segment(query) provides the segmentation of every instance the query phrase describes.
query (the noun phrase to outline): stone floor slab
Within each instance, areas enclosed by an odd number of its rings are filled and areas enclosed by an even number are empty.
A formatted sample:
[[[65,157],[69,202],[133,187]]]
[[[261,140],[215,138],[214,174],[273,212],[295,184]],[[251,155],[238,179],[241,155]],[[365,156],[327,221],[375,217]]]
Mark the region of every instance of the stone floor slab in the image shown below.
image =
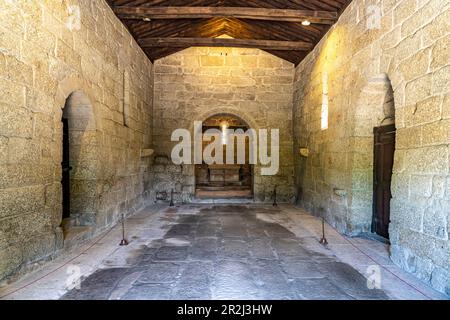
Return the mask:
[[[319,279],[296,279],[292,285],[295,291],[300,299],[311,300],[353,300],[353,297],[347,294],[335,285],[327,278],[321,278]]]
[[[184,261],[187,259],[189,246],[163,246],[156,252],[154,258],[155,260],[168,261]]]
[[[174,283],[181,274],[181,265],[176,263],[168,262],[152,262],[146,266],[143,270],[142,275],[137,279],[137,283],[143,284],[154,283]]]
[[[329,246],[323,246],[318,243],[321,236],[321,220],[309,215],[303,210],[287,205],[276,207],[270,205],[232,204],[223,205],[209,204],[172,207],[151,207],[130,218],[127,229],[130,246],[118,248],[121,235],[120,226],[103,236],[46,265],[48,272],[42,269],[9,286],[0,289],[0,296],[6,299],[118,299],[192,299],[349,299],[444,299],[446,298],[392,264],[387,246],[368,239],[350,239],[340,235],[326,224]],[[382,290],[368,288],[365,271],[371,263],[378,264],[382,272]],[[65,272],[68,264],[80,267],[83,278],[80,289],[67,290],[66,286],[67,276]]]
[[[122,298],[122,300],[170,300],[172,297],[172,287],[168,284],[143,284],[141,285],[137,285],[132,287]]]

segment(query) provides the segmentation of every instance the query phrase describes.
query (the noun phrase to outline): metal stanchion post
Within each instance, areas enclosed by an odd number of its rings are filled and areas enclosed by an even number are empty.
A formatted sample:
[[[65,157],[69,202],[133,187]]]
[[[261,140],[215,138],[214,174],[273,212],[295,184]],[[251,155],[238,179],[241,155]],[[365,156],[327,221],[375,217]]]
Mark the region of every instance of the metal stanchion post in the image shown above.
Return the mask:
[[[328,244],[328,242],[325,236],[325,220],[326,219],[322,218],[322,237],[319,242],[320,244],[324,245],[324,246]]]
[[[171,195],[170,202],[169,206],[172,207],[174,206],[173,196],[174,192],[173,188],[171,191]]]
[[[274,195],[273,197],[274,199],[273,206],[278,206],[277,201],[277,187],[275,186],[273,194]]]
[[[126,240],[125,235],[125,218],[123,212],[122,214],[122,239],[120,243],[120,246],[126,246],[130,243]]]

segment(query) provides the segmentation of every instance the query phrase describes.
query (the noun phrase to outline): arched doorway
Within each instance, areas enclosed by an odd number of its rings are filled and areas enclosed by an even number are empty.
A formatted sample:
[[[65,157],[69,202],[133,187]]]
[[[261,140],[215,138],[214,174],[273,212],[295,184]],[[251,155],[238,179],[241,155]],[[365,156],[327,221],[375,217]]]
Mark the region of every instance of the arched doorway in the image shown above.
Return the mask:
[[[391,190],[391,180],[393,172],[393,167],[395,148],[395,115],[394,92],[390,81],[386,74],[381,74],[370,79],[367,84],[361,91],[354,114],[354,126],[351,139],[351,148],[352,192],[349,202],[351,213],[349,217],[349,234],[355,234],[370,232],[387,239],[389,238]]]
[[[74,226],[85,226],[94,224],[97,200],[96,193],[96,173],[97,163],[95,154],[95,150],[97,146],[96,128],[94,115],[92,105],[86,95],[81,91],[75,91],[69,95],[65,103],[62,118],[62,160],[61,164],[62,176],[62,226],[65,231]]]
[[[391,84],[387,78],[385,78],[383,84],[379,91],[380,98],[383,102],[383,118],[379,126],[374,128],[374,152],[373,191],[373,214],[371,230],[374,233],[389,240],[390,208],[390,204],[392,196],[391,187],[394,159],[396,131],[395,122],[395,110],[393,90]]]
[[[250,127],[244,120],[234,115],[225,113],[211,116],[203,122],[202,132],[204,133],[211,129],[220,130],[223,134],[222,139],[223,155],[223,159],[222,163],[218,163],[208,164],[204,162],[195,166],[196,194],[196,198],[224,199],[253,198],[253,166],[250,162],[249,151],[250,153],[250,141],[248,137],[243,137],[244,145],[239,145],[236,138],[225,135],[225,130],[235,130],[237,136],[240,132],[245,134]],[[245,155],[243,159],[239,160],[238,152],[240,147],[245,151]],[[207,146],[209,141],[203,141],[203,151]],[[233,139],[231,142],[226,139]],[[232,143],[233,147],[229,148]]]

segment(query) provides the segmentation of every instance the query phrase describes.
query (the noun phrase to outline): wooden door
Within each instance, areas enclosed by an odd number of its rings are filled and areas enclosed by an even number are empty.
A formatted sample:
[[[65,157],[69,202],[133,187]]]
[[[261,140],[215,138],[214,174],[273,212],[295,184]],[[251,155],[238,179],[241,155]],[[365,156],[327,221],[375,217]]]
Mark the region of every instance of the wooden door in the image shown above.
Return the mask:
[[[390,221],[390,202],[392,197],[391,192],[391,182],[395,148],[395,125],[390,125],[374,128],[374,192],[372,232],[373,232],[385,238],[389,239],[389,234],[388,230]]]
[[[71,171],[70,163],[69,140],[69,128],[68,119],[62,118],[63,128],[63,160],[61,164],[62,166],[62,180],[63,202],[63,219],[70,217],[70,169]]]

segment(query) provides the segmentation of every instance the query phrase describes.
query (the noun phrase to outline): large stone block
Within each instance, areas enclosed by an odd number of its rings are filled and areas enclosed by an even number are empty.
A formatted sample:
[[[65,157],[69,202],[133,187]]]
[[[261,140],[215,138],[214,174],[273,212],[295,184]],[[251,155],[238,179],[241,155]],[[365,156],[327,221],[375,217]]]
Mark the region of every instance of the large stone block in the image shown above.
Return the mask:
[[[256,83],[254,79],[250,77],[232,77],[229,79],[229,83],[232,85],[234,85],[240,87],[251,87],[255,85]]]
[[[423,218],[425,209],[427,206],[428,199],[418,196],[413,196],[408,199],[394,199],[394,201],[391,201],[391,222],[401,226],[403,230],[413,230],[418,232],[422,232],[423,228]]]
[[[57,245],[55,234],[53,233],[44,233],[46,234],[35,235],[28,240],[23,243],[23,248],[22,250],[23,254],[24,262],[33,262],[42,259],[43,257],[47,257],[52,254],[57,250],[56,243]]]
[[[429,175],[428,176],[422,175],[413,175],[411,176],[410,185],[410,191],[412,195],[427,197],[430,197],[432,194],[432,184],[433,176]]]
[[[373,155],[365,153],[361,153],[357,152],[359,153],[353,153],[351,157],[352,168],[357,169],[364,169],[371,168],[373,165]]]
[[[19,165],[4,165],[0,166],[0,189],[29,186],[33,185],[46,184],[52,183],[53,179],[54,169],[52,164],[21,164]]]
[[[31,186],[29,187],[18,188],[8,189],[0,189],[0,219],[10,216],[31,213],[34,211],[42,211],[44,207],[45,203],[45,190],[44,186]]]
[[[41,147],[39,141],[36,139],[30,139],[10,137],[8,145],[8,162],[12,164],[29,163],[39,163],[41,156]]]
[[[164,58],[160,60],[162,65],[173,65],[177,66],[182,64],[182,61],[180,56],[176,56],[172,55]]]
[[[165,172],[169,173],[180,174],[182,173],[182,166],[178,165],[168,165],[167,167],[166,165]]]
[[[225,63],[225,59],[224,57],[216,56],[202,56],[200,57],[201,65],[204,67],[216,67],[223,66]]]
[[[396,149],[406,149],[417,148],[422,146],[423,126],[413,126],[415,127],[402,128],[398,128],[396,134]]]
[[[45,210],[43,211],[35,211],[17,215],[5,218],[0,225],[0,247],[7,246],[28,239],[31,235],[47,231],[51,229],[51,215]]]
[[[7,66],[8,66],[6,75],[9,79],[21,84],[28,86],[33,86],[33,67],[19,60],[14,56],[7,56]]]
[[[449,64],[450,58],[450,54],[448,49],[450,45],[450,37],[446,36],[436,41],[432,48],[431,55],[431,67],[434,71],[435,70],[441,67],[446,66]],[[447,25],[447,29],[448,31],[448,27]]]
[[[447,220],[448,213],[450,208],[450,201],[440,200],[436,200],[431,202],[428,208],[425,209],[424,218],[424,233],[430,236],[446,240],[448,239]]]
[[[434,95],[438,95],[444,93],[448,93],[449,89],[450,81],[450,65],[447,66],[442,68],[438,70],[433,74],[432,81],[432,94]]]
[[[405,162],[409,164],[407,170],[412,173],[433,174],[446,174],[448,171],[448,158],[449,150],[447,146],[437,146],[433,147],[429,147],[416,149],[411,149],[407,151]]]
[[[19,268],[23,260],[22,247],[18,244],[13,244],[15,245],[10,245],[0,249],[0,274],[2,278],[10,275]]]
[[[444,199],[445,195],[446,181],[446,177],[444,176],[435,176],[433,177],[432,188],[432,196],[438,199]]]
[[[393,11],[394,17],[394,24],[396,25],[402,22],[408,17],[412,15],[416,10],[416,5],[417,1],[411,0],[404,0],[399,3],[399,5],[395,7]]]
[[[256,57],[249,55],[251,56],[242,56],[240,57],[242,66],[245,68],[256,68],[257,64],[257,59],[254,58]]]
[[[432,92],[432,77],[431,73],[411,81],[406,84],[405,93],[405,103],[408,107],[408,105],[412,105],[427,98],[431,96]]]
[[[427,145],[446,144],[450,141],[450,120],[442,120],[423,126],[422,133],[423,133],[422,140],[423,145]]]
[[[422,75],[427,73],[429,65],[430,55],[430,49],[425,49],[402,61],[399,66],[399,69],[405,81],[409,81]],[[410,67],[414,65],[414,68]]]
[[[31,112],[24,108],[21,108],[20,105],[15,105],[5,104],[0,101],[0,135],[6,136],[10,136],[27,138],[31,138],[33,133],[33,116]],[[16,94],[24,94],[24,92],[11,93],[7,91],[2,91],[5,93],[2,95],[4,98],[4,94],[13,96]],[[4,81],[0,81],[0,92],[2,88],[1,87]],[[14,103],[14,101],[10,101],[7,103]],[[0,100],[2,99],[0,96]]]
[[[448,22],[450,18],[450,10],[440,10],[440,15],[439,15],[422,29],[423,34],[424,46],[428,46],[433,43],[436,39],[444,37],[448,32]],[[440,3],[443,4],[443,2]]]
[[[442,268],[443,267],[435,267],[433,271],[432,270],[431,281],[431,285],[438,290],[450,296],[450,270]]]
[[[48,141],[52,140],[53,137],[55,132],[54,119],[54,115],[43,113],[34,113],[34,120],[33,137],[44,140],[44,141]]]
[[[259,68],[273,68],[273,69],[282,67],[282,60],[274,57],[268,56],[264,56],[262,55],[257,58]]]

